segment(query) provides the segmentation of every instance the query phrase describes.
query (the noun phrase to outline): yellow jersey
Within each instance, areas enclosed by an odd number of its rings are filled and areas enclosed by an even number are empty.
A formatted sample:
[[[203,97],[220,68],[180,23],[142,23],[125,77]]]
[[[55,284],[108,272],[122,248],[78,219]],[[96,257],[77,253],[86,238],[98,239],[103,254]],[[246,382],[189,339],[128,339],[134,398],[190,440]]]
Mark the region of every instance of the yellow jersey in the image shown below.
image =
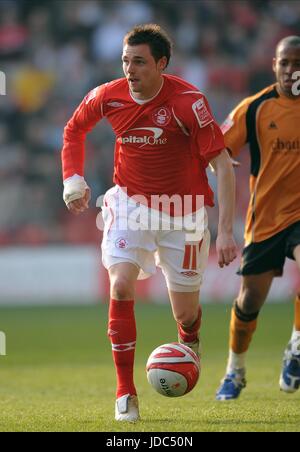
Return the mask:
[[[300,221],[300,97],[294,100],[279,94],[275,83],[254,95],[243,100],[230,114],[221,127],[225,138],[225,144],[233,157],[237,156],[244,145],[248,142],[251,159],[250,192],[250,200],[247,212],[245,232],[245,238],[246,246],[254,242],[260,242],[273,236],[295,222]]]

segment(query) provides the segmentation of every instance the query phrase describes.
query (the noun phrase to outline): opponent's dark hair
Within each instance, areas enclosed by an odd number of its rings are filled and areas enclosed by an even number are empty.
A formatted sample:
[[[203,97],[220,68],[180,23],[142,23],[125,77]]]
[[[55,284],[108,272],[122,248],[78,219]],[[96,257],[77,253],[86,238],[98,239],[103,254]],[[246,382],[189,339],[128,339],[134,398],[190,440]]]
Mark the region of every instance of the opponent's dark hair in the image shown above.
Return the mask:
[[[151,53],[154,58],[156,62],[163,57],[167,57],[167,66],[170,60],[171,55],[172,51],[172,43],[166,32],[157,24],[144,24],[142,25],[137,25],[125,35],[123,43],[124,45],[137,46],[135,45],[145,44],[149,45]]]
[[[296,47],[300,46],[300,36],[295,35],[293,36],[288,36],[282,39],[277,45],[276,50],[276,54],[277,54],[279,49],[283,47]]]

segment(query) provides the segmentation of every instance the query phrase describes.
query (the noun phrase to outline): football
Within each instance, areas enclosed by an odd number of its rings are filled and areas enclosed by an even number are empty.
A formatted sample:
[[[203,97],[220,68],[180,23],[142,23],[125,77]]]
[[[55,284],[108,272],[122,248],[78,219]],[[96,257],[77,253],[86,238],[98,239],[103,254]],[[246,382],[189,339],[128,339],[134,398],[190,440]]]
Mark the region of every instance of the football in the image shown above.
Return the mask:
[[[200,361],[197,355],[188,347],[179,343],[171,343],[169,344],[161,345],[152,352],[147,362],[146,368],[148,381],[153,388],[160,394],[167,397],[180,397],[190,392],[196,386],[200,373]]]

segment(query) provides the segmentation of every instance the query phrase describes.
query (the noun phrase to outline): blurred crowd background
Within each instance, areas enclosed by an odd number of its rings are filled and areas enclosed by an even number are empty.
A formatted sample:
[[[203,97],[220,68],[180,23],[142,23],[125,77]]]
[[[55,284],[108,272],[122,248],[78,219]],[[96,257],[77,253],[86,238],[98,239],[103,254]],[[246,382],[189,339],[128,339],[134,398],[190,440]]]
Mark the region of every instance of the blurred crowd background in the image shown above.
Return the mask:
[[[117,1],[83,0],[31,0],[0,0],[0,68],[7,76],[7,96],[0,96],[0,245],[23,244],[35,245],[61,243],[99,243],[100,239],[95,220],[97,211],[95,207],[80,217],[72,217],[67,211],[62,200],[62,186],[60,156],[63,128],[77,105],[88,91],[100,84],[122,76],[121,53],[123,36],[135,23],[158,22],[168,31],[174,43],[174,53],[168,72],[181,76],[198,86],[207,96],[217,121],[221,123],[230,111],[242,98],[259,90],[273,82],[272,59],[277,41],[290,34],[300,34],[300,1],[223,0],[121,0]],[[95,206],[96,198],[112,186],[114,137],[108,125],[103,120],[88,137],[86,152],[86,178],[93,191],[92,205]],[[240,159],[243,164],[236,171],[238,182],[238,206],[236,232],[240,245],[242,242],[244,216],[248,198],[249,157],[247,152],[243,152]],[[215,233],[217,213],[215,209],[210,212],[212,233]],[[210,175],[211,185],[215,186],[214,176]]]

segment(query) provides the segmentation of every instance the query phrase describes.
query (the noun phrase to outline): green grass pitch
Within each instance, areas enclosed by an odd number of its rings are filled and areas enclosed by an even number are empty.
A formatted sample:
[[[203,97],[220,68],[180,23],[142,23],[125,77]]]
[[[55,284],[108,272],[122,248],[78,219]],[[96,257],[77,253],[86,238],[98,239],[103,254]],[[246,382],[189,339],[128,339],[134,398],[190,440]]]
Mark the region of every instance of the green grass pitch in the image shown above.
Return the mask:
[[[169,306],[137,305],[138,341],[136,357],[136,382],[139,393],[142,421],[135,425],[121,424],[114,421],[114,405],[115,379],[109,343],[106,336],[107,306],[75,307],[13,308],[0,308],[0,331],[5,332],[7,341],[7,356],[0,356],[0,431],[74,431],[135,432],[250,431],[300,431],[300,391],[292,396],[279,392],[278,384],[283,349],[290,336],[293,311],[292,304],[285,303],[280,305],[267,305],[262,312],[258,330],[248,357],[248,385],[237,402],[219,403],[214,400],[215,391],[224,372],[227,354],[228,328],[230,305],[204,305],[202,333],[203,348],[202,375],[195,390],[183,398],[169,399],[156,394],[146,381],[145,366],[148,355],[158,345],[176,340],[176,329]]]

